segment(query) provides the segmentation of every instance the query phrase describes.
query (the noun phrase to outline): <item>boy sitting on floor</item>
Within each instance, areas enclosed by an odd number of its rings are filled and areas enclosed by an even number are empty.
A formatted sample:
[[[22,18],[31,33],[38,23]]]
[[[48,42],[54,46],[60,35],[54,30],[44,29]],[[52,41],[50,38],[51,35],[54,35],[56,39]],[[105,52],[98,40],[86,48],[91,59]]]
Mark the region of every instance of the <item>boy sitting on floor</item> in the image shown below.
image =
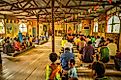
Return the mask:
[[[69,75],[69,80],[78,80],[77,71],[75,67],[75,60],[73,59],[71,59],[69,63],[69,65],[70,69],[68,73]]]

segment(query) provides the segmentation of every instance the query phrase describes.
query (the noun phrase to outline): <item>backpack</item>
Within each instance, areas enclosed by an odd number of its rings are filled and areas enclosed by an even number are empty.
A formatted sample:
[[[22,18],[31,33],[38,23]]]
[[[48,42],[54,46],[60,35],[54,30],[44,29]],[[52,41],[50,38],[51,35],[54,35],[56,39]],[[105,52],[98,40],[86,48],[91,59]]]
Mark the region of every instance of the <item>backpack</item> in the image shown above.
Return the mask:
[[[101,61],[104,63],[107,63],[109,60],[109,49],[106,47],[102,47],[100,50],[100,55],[101,53],[100,60]]]
[[[52,65],[47,65],[46,68],[46,80],[61,80],[61,68],[58,64],[56,67]],[[52,68],[55,67],[55,69]]]

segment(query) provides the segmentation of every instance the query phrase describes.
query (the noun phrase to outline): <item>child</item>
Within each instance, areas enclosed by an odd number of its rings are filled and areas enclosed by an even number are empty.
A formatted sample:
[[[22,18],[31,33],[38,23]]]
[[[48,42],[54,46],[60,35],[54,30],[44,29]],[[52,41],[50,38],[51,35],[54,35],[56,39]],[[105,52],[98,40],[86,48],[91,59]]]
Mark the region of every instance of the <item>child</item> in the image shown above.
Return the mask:
[[[75,60],[73,59],[71,59],[69,63],[70,69],[68,73],[69,75],[69,80],[78,80],[77,71],[75,67]]]
[[[56,61],[58,56],[57,55],[56,53],[52,53],[49,55],[49,59],[50,59],[52,63],[51,64],[46,66],[46,80],[61,80],[61,74],[60,76],[61,72],[61,67],[59,65],[55,64],[55,60]]]

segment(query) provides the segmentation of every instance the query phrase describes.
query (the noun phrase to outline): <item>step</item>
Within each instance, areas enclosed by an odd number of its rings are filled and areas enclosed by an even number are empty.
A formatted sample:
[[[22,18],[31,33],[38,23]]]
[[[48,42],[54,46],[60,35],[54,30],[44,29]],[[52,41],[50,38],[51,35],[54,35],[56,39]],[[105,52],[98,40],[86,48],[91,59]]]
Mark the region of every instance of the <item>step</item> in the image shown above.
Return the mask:
[[[77,70],[78,75],[89,75],[89,72],[91,74],[92,73],[92,69],[90,69],[86,67],[78,67]],[[121,76],[121,71],[119,71],[112,69],[106,69],[105,74],[107,76]]]

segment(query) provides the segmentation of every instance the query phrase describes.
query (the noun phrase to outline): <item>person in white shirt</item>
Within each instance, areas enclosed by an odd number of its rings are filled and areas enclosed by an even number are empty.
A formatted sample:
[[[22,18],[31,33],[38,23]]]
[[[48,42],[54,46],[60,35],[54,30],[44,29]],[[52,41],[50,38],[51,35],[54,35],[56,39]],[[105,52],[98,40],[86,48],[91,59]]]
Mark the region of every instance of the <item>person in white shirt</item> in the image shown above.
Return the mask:
[[[99,47],[98,46],[101,40],[99,36],[97,36],[97,38],[95,42],[95,47]]]
[[[64,45],[64,49],[68,47],[70,48],[70,52],[73,53],[73,44],[71,42],[67,41]],[[64,52],[65,52],[65,51],[64,50]]]

